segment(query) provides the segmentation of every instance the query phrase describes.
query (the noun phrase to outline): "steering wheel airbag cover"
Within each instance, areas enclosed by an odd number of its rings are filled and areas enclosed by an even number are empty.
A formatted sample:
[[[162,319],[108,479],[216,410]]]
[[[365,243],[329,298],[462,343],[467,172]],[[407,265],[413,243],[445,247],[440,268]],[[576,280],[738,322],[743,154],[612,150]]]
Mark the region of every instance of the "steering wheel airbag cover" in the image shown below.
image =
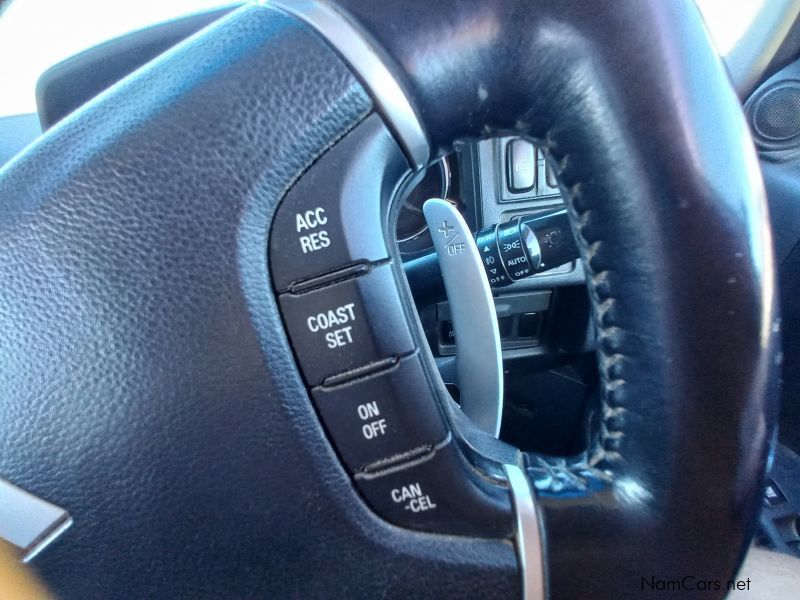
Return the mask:
[[[267,260],[270,220],[279,199],[309,164],[372,111],[371,101],[347,67],[318,36],[297,21],[267,7],[253,6],[240,10],[131,77],[55,128],[32,150],[0,175],[0,391],[0,475],[66,508],[75,519],[72,528],[36,560],[36,568],[59,597],[89,598],[134,597],[329,597],[333,590],[342,597],[417,596],[420,589],[436,596],[446,589],[459,597],[520,594],[512,543],[423,535],[389,526],[366,508],[327,441],[298,372],[272,295]]]

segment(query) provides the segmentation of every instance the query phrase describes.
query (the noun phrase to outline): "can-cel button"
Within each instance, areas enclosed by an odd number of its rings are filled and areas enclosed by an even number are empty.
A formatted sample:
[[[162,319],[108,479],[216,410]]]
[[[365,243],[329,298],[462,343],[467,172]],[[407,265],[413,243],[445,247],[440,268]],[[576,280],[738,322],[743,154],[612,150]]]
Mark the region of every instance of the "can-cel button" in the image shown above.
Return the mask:
[[[415,348],[401,304],[391,266],[387,264],[373,269],[367,274],[298,295],[287,293],[278,298],[291,341],[308,384],[312,386],[320,384],[325,378],[389,358],[411,353]]]
[[[311,391],[316,405],[337,449],[350,470],[355,472],[370,464],[421,449],[422,453],[445,439],[446,432],[418,354],[404,359],[388,371],[331,388],[319,387]]]
[[[379,473],[362,473],[355,476],[356,484],[370,506],[386,520],[399,526],[411,529],[449,534],[499,538],[512,537],[514,530],[514,515],[508,490],[478,474],[461,455],[454,442],[450,441],[424,457],[410,461],[407,465],[395,467]]]

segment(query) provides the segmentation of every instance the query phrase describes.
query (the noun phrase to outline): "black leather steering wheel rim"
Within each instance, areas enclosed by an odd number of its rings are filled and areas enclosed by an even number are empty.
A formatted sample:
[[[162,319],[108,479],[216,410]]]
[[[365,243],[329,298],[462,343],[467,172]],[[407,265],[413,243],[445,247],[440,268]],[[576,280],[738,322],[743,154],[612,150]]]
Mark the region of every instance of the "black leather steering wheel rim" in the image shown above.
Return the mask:
[[[298,596],[442,595],[515,597],[520,593],[517,557],[510,541],[419,533],[388,525],[363,504],[324,435],[299,375],[270,284],[268,258],[271,221],[282,197],[310,166],[378,109],[413,164],[420,162],[375,88],[309,24],[270,5],[246,6],[138,72],[61,124],[0,173],[0,309],[1,476],[70,510],[76,525],[35,563],[46,581],[62,595],[250,596],[259,593]],[[538,492],[545,538],[548,588],[551,598],[617,598],[638,594],[639,577],[730,579],[751,539],[774,423],[778,325],[770,234],[758,168],[737,100],[692,2],[620,1],[600,6],[592,2],[509,2],[392,3],[340,0],[338,10],[364,35],[411,101],[435,158],[459,141],[512,132],[540,139],[554,159],[583,254],[598,328],[603,401],[590,452],[567,462],[531,455],[522,462]]]

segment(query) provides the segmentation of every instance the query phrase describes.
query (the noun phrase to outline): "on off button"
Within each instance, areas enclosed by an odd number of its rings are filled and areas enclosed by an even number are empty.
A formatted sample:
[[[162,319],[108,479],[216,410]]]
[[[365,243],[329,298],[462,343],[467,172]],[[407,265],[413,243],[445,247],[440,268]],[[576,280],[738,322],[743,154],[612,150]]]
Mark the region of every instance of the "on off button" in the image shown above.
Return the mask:
[[[445,439],[447,433],[437,408],[434,395],[430,388],[418,354],[402,360],[388,371],[331,388],[320,387],[312,390],[312,396],[326,426],[341,456],[351,471],[356,472],[373,463],[400,455],[424,447],[431,447]],[[424,500],[414,501],[415,506]]]

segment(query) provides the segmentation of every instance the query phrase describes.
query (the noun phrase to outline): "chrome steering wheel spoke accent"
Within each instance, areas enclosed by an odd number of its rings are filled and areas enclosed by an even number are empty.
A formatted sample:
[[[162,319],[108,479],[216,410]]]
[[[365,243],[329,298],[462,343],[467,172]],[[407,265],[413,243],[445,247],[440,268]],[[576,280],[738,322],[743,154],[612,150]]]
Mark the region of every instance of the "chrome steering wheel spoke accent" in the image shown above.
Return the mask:
[[[375,45],[371,43],[367,36],[343,14],[330,4],[317,0],[268,0],[266,4],[284,11],[300,19],[309,25],[331,44],[350,66],[369,92],[389,126],[393,131],[413,168],[419,170],[427,166],[430,156],[429,143],[415,111],[402,87],[389,70]]]
[[[542,600],[546,597],[545,592],[545,580],[542,543],[539,520],[539,516],[534,495],[528,479],[521,468],[512,464],[505,464],[504,468],[508,481],[516,514],[516,545],[522,580],[522,599],[527,600]]]

